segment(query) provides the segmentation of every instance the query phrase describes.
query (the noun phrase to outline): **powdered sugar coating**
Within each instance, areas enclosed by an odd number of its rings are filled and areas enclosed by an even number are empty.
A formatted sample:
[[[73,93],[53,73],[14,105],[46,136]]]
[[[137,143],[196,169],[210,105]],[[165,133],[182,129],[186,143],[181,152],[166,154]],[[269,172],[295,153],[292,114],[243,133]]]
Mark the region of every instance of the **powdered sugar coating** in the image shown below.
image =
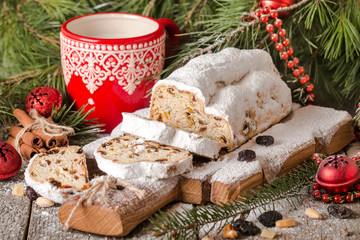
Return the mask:
[[[248,149],[255,151],[257,158],[256,158],[261,164],[267,181],[273,180],[279,173],[283,165],[291,156],[307,148],[315,145],[315,139],[325,146],[329,144],[334,134],[339,128],[341,124],[351,120],[351,116],[345,111],[339,111],[329,108],[314,106],[306,106],[295,111],[291,119],[283,123],[276,124],[266,131],[258,135],[269,135],[274,137],[275,141],[273,145],[269,146],[262,146],[257,144],[255,140],[257,136],[254,137],[238,149],[226,155],[226,158],[231,162],[236,162],[238,153],[243,150]],[[232,177],[229,173],[228,178]]]
[[[205,157],[214,158],[218,155],[221,147],[218,142],[201,136],[197,134],[191,133],[178,129],[168,126],[161,122],[144,118],[134,113],[123,113],[123,120],[120,127],[120,130],[143,138],[147,140],[151,140],[162,144],[166,144],[171,146],[180,148]]]
[[[189,63],[175,71],[167,78],[158,82],[153,89],[163,85],[174,86],[180,90],[192,92],[205,103],[205,113],[214,115],[226,119],[229,123],[234,139],[235,146],[245,141],[246,139],[243,134],[243,129],[245,124],[251,124],[257,133],[263,131],[267,128],[287,115],[291,109],[291,91],[281,79],[278,72],[275,67],[269,54],[262,50],[241,50],[234,48],[227,48],[218,53],[202,55],[189,61]],[[247,115],[252,115],[252,122],[248,122]]]
[[[87,158],[95,159],[94,153],[101,145],[102,144],[112,139],[113,137],[108,136],[106,137],[100,138],[94,141],[87,144],[82,148],[85,153]]]
[[[25,180],[27,185],[33,188],[38,194],[51,200],[54,202],[58,203],[62,204],[61,203],[65,202],[66,198],[66,195],[67,197],[69,193],[75,193],[75,191],[71,189],[61,189],[57,188],[53,185],[48,182],[41,183],[39,182],[34,181],[30,176],[30,172],[29,171],[31,166],[38,154],[37,154],[31,158],[27,167],[24,174],[25,176]]]

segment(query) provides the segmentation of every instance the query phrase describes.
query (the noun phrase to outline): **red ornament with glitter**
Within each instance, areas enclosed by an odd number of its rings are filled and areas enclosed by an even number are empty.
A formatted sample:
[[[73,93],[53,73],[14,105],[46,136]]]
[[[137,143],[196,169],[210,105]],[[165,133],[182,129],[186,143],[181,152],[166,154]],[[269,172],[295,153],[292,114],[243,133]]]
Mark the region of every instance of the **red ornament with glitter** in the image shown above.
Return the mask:
[[[315,180],[326,192],[331,193],[345,193],[351,191],[357,181],[360,177],[360,172],[358,167],[355,161],[348,157],[343,155],[334,155],[325,159],[321,162],[317,172]]]
[[[11,177],[17,173],[20,169],[22,164],[22,161],[20,156],[14,147],[13,147],[9,144],[8,143],[0,142],[0,180],[5,180]]]
[[[268,6],[272,8],[270,9],[276,9],[284,7],[287,7],[294,4],[294,0],[258,0],[259,6],[261,8],[265,8],[263,7]],[[284,18],[290,15],[291,13],[291,11],[286,11],[288,12],[279,12],[278,14],[280,18]]]
[[[62,103],[62,97],[60,92],[58,89],[50,87],[46,87],[42,86],[43,87],[38,87],[36,88],[27,96],[25,104],[25,110],[29,113],[32,108],[36,109],[39,115],[46,117],[50,117],[53,106],[56,107],[60,107]]]

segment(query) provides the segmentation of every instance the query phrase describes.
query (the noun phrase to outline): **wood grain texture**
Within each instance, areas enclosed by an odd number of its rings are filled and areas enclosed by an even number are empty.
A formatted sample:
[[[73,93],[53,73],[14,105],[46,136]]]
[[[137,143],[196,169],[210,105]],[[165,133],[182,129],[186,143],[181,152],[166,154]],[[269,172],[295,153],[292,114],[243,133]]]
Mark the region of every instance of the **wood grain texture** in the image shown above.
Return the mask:
[[[26,239],[26,229],[28,224],[28,220],[30,209],[30,200],[26,197],[21,197],[13,196],[11,192],[14,184],[19,183],[24,183],[24,170],[27,164],[25,163],[22,167],[20,171],[15,175],[9,179],[4,181],[0,181],[0,239]]]
[[[115,236],[125,236],[131,231],[140,223],[144,221],[161,208],[170,203],[179,199],[179,194],[178,179],[171,179],[167,180],[162,180],[162,185],[157,188],[153,188],[144,186],[145,193],[143,198],[134,197],[134,193],[126,188],[122,190],[108,190],[105,197],[105,202],[98,202],[92,205],[85,203],[77,208],[69,223],[71,228],[102,235]],[[63,204],[59,210],[58,215],[59,219],[64,224],[76,203],[78,196],[70,199]],[[152,185],[151,181],[148,185]]]

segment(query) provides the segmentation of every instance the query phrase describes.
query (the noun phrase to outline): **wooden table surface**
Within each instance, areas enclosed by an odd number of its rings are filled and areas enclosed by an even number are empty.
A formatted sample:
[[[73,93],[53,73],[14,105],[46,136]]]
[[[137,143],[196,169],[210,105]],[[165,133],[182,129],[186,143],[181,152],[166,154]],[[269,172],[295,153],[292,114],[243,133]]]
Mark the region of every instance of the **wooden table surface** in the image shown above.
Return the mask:
[[[43,208],[38,206],[33,202],[31,203],[27,197],[17,197],[10,194],[15,183],[24,183],[24,170],[27,164],[23,164],[21,171],[7,181],[0,181],[0,240],[15,239],[32,239],[36,240],[45,239],[131,239],[152,239],[152,234],[146,230],[152,225],[147,221],[141,224],[125,238],[119,238],[107,237],[81,232],[76,230],[62,231],[62,225],[57,216],[59,204],[49,208]],[[310,193],[305,191],[296,209],[285,200],[280,200],[267,208],[274,208],[281,212],[284,217],[292,217],[298,222],[295,227],[287,229],[281,229],[271,228],[271,230],[277,231],[277,235],[276,239],[360,239],[360,202],[358,200],[353,203],[343,205],[352,209],[356,214],[355,218],[342,220],[334,218],[327,213],[327,209],[328,205],[313,199]],[[307,218],[304,213],[307,207],[315,208],[324,216],[324,220],[315,220]],[[257,224],[261,229],[265,228],[256,220],[257,215],[265,210],[259,209],[251,213],[247,219]],[[194,207],[190,204],[177,203],[167,207],[169,212],[172,208],[187,207],[185,208]],[[240,236],[239,239],[261,239],[261,236],[252,237]],[[221,235],[211,233],[217,239],[222,239]],[[345,236],[346,231],[349,235]],[[198,239],[201,239],[201,234]]]

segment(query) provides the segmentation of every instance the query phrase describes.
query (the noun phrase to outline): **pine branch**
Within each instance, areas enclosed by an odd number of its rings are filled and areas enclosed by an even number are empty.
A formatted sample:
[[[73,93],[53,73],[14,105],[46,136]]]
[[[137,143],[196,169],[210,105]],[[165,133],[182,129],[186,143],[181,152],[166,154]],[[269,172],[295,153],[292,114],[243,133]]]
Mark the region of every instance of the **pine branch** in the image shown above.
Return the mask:
[[[67,106],[66,104],[62,106],[59,110],[53,109],[51,115],[51,119],[56,123],[67,126],[71,127],[75,130],[75,134],[69,138],[70,144],[75,145],[83,145],[90,142],[95,140],[97,138],[96,134],[103,131],[99,128],[104,126],[100,124],[96,124],[96,119],[89,119],[91,120],[86,119],[94,110],[94,108],[87,111],[85,111],[86,106],[81,107],[78,111],[72,110],[75,102],[74,101],[71,105]]]
[[[308,161],[295,169],[287,175],[282,176],[269,183],[264,185],[260,190],[251,190],[249,194],[245,194],[240,201],[235,201],[229,204],[223,204],[223,206],[212,204],[183,211],[182,213],[178,212],[167,214],[161,211],[149,220],[155,226],[152,230],[155,236],[163,239],[172,237],[176,239],[188,239],[195,236],[199,229],[206,226],[213,230],[215,224],[220,223],[217,227],[220,229],[225,225],[232,222],[241,215],[247,214],[251,211],[259,207],[264,207],[280,199],[287,199],[292,203],[291,199],[300,195],[300,190],[310,186],[313,182],[317,169],[317,164],[312,161]]]

